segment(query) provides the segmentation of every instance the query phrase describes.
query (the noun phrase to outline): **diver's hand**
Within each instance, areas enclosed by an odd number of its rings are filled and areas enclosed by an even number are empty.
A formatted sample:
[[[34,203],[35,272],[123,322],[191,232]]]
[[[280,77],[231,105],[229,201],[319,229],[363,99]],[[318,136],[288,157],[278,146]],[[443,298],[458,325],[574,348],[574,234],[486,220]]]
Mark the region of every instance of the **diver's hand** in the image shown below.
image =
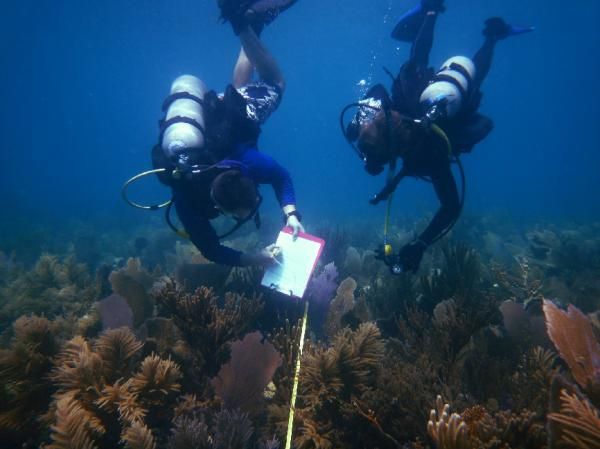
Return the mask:
[[[288,227],[292,228],[293,232],[293,240],[296,240],[298,236],[299,232],[305,232],[305,230],[303,226],[299,220],[295,215],[291,215],[287,217],[286,224]]]
[[[277,263],[276,257],[280,254],[281,250],[279,247],[274,244],[265,248],[260,251],[254,253],[246,254],[242,255],[242,265],[247,266],[260,266],[267,267]]]
[[[400,251],[398,255],[398,262],[403,272],[408,271],[414,273],[418,271],[423,255],[427,247],[426,243],[421,240],[416,240],[404,246]]]

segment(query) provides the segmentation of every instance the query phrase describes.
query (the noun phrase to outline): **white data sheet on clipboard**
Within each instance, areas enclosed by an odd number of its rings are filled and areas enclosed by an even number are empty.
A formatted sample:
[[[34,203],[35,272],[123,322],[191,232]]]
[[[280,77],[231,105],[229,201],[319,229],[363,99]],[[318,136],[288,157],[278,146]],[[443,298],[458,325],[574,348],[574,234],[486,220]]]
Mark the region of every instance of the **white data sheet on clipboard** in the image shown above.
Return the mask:
[[[282,264],[275,264],[267,268],[261,283],[265,287],[273,289],[290,296],[302,298],[306,289],[312,273],[322,252],[325,242],[323,240],[305,233],[300,233],[296,241],[293,241],[292,229],[288,228],[284,228],[280,233],[275,244],[281,249],[281,253],[277,258]]]

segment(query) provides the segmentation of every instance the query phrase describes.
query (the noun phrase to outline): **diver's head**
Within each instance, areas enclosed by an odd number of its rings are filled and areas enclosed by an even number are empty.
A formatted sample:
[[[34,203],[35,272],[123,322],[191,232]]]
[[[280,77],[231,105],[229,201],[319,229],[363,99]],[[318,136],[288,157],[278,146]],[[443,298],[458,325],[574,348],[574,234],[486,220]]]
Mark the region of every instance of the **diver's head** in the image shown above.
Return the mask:
[[[225,215],[241,220],[250,218],[256,211],[261,199],[255,183],[250,178],[243,176],[241,172],[237,170],[228,170],[215,178],[211,185],[211,196],[217,208]]]
[[[360,126],[357,142],[358,148],[364,159],[367,172],[373,175],[377,175],[383,171],[384,166],[399,157],[404,157],[409,148],[412,146],[414,125],[413,121],[402,116],[396,111],[390,109],[387,113],[384,111],[379,111],[372,120],[363,122]]]

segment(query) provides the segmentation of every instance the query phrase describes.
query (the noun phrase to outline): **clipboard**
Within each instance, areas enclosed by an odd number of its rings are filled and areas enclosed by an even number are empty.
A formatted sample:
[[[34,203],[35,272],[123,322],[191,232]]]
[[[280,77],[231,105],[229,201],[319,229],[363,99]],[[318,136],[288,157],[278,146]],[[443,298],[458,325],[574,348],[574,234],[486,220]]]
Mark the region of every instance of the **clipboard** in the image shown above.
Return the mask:
[[[294,298],[302,298],[308,285],[311,276],[322,253],[326,241],[312,235],[300,232],[296,241],[293,241],[293,230],[287,226],[280,232],[275,244],[282,249],[278,259],[280,263],[274,264],[266,269],[261,284],[266,287]]]

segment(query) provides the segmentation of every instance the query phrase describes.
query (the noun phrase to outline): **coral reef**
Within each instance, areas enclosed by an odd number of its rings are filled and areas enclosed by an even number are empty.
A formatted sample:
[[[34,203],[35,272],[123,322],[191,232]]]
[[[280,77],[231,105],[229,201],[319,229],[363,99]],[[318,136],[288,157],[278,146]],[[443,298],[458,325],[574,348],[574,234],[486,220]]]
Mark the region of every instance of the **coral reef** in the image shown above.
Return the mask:
[[[5,298],[0,304],[0,332],[21,315],[33,314],[50,318],[71,315],[80,316],[87,312],[96,299],[99,292],[98,286],[93,280],[89,273],[85,264],[77,263],[73,257],[68,257],[61,261],[58,257],[47,254],[43,254],[39,259],[31,271],[18,270],[4,286],[0,285],[0,298]]]
[[[516,225],[495,218],[466,216],[447,239],[426,253],[419,277],[408,273],[393,277],[372,253],[382,236],[367,223],[321,229],[328,245],[306,296],[310,302],[308,326],[301,365],[293,438],[297,449],[388,449],[461,447],[471,449],[598,448],[600,430],[600,252],[599,225]],[[222,269],[207,263],[189,243],[176,242],[173,236],[150,224],[131,231],[94,232],[93,225],[79,224],[43,246],[56,253],[31,260],[32,249],[3,246],[0,256],[0,438],[3,448],[65,448],[276,449],[285,438],[301,328],[299,320],[302,304],[260,290],[261,269]],[[414,223],[398,219],[390,229],[394,246],[408,240]],[[251,232],[230,242],[240,248],[257,245],[270,234]],[[95,276],[79,261],[97,269]]]
[[[191,349],[195,361],[196,369],[211,377],[215,376],[224,362],[229,358],[229,345],[233,340],[241,338],[250,328],[251,324],[262,308],[260,298],[247,299],[245,296],[227,293],[223,299],[222,306],[219,306],[219,299],[212,290],[204,287],[197,290],[193,293],[187,293],[173,283],[169,283],[156,294],[156,301],[173,320]]]

